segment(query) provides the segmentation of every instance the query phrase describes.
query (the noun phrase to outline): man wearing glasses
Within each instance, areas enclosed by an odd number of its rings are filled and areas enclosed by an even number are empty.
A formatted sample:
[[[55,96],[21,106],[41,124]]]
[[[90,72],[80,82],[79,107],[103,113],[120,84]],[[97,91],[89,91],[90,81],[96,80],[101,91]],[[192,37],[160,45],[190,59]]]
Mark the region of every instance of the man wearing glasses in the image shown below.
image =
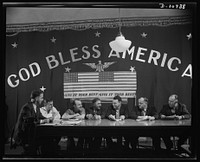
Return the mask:
[[[191,116],[189,112],[186,107],[186,105],[179,102],[178,100],[178,96],[175,94],[174,94],[169,97],[168,104],[164,105],[159,114],[160,118],[160,119],[165,120],[171,120],[169,119],[176,120],[180,120],[187,119],[191,118]],[[179,135],[178,145],[177,143],[178,150],[182,150],[181,145],[183,145],[186,140],[189,137],[185,134],[184,134],[180,136]],[[170,140],[170,136],[164,136],[166,137],[162,137],[166,146],[167,149],[170,150],[172,149],[173,145],[172,141]]]

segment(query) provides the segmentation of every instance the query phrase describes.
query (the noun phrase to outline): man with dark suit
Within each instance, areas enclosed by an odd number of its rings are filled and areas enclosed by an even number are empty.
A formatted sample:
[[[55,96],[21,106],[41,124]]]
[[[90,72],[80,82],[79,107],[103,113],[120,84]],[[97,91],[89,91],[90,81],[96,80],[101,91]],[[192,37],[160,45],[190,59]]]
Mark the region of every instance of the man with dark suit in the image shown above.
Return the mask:
[[[160,112],[159,115],[162,120],[182,120],[191,118],[191,116],[189,112],[186,107],[186,105],[179,102],[178,100],[178,96],[175,94],[174,94],[169,97],[168,104],[163,105],[163,107]],[[184,143],[188,137],[188,135],[186,134],[182,134],[184,135],[179,136],[178,145],[177,143],[178,150],[182,150],[181,145],[184,144]],[[170,136],[166,136],[162,137],[165,143],[167,149],[170,150],[172,149],[173,145],[172,141],[170,140]]]
[[[129,113],[129,118],[136,119],[136,121],[137,121],[152,120],[158,119],[158,114],[155,107],[148,104],[148,99],[145,97],[140,97],[138,100],[138,104],[133,111]],[[156,135],[151,135],[151,137],[153,141],[153,145],[155,150],[158,151],[161,149],[160,144],[160,137],[155,134]],[[126,137],[129,139],[126,141],[130,141],[132,149],[136,149],[136,147],[138,143],[138,136],[134,136],[136,137]],[[127,143],[126,145],[128,145]]]
[[[32,139],[33,139],[35,124],[44,123],[50,122],[49,121],[49,119],[44,119],[46,118],[42,116],[39,105],[42,103],[43,99],[43,92],[41,91],[35,90],[31,92],[31,101],[30,101],[23,106],[20,111],[17,122],[15,126],[13,138],[14,140],[14,145],[17,146],[22,145],[25,153],[31,153],[29,154],[35,153],[34,144]]]
[[[123,105],[122,102],[122,98],[118,95],[113,98],[112,105],[107,109],[106,118],[108,118],[110,120],[118,122],[122,121],[127,118],[128,118],[128,110],[127,106]],[[117,142],[118,148],[122,148],[122,137],[117,137]],[[112,146],[112,138],[108,138],[106,139],[108,147]]]

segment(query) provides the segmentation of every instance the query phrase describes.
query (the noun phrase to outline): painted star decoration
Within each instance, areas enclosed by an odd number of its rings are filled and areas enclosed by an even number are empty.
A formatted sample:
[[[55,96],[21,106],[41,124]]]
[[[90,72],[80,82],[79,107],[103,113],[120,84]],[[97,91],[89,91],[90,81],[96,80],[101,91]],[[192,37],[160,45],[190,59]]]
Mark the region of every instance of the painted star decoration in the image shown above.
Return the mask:
[[[132,67],[130,68],[131,72],[135,71],[135,67],[130,66]]]
[[[102,34],[97,31],[95,34],[96,37],[100,37],[100,34]]]
[[[67,71],[65,72],[70,72],[71,69],[68,67],[64,69]]]
[[[51,39],[52,43],[55,43],[56,39],[54,37]]]
[[[192,38],[192,34],[190,32],[187,36],[188,40]]]
[[[148,37],[147,36],[147,33],[144,32],[140,35],[144,38]]]
[[[18,45],[15,41],[13,44],[10,44],[14,47],[12,48],[17,48],[17,44]]]
[[[43,85],[40,89],[40,90],[44,92],[46,89]]]

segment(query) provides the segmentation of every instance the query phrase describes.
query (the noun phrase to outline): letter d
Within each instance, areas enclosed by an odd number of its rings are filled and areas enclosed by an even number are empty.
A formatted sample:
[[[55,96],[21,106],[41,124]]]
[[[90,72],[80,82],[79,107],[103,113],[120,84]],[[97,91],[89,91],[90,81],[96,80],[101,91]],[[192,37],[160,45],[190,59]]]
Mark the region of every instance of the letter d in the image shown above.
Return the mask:
[[[31,72],[33,76],[34,77],[40,74],[41,70],[39,64],[35,62],[29,65],[29,67]],[[33,70],[33,66],[37,67],[36,68],[36,74],[35,71]]]

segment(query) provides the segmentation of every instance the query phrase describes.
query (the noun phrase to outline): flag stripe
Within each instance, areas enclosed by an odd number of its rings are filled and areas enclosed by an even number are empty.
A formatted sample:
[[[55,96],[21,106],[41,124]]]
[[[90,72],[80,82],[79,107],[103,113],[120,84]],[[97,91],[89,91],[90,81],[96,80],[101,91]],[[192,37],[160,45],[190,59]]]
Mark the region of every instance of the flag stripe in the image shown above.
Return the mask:
[[[130,82],[93,82],[89,83],[87,82],[77,83],[79,82],[73,83],[64,83],[64,86],[73,85],[71,86],[84,85],[93,85],[91,84],[96,85],[107,85],[112,84],[113,86],[113,84],[117,85],[115,84],[120,85],[136,85],[137,84],[136,80],[132,82],[128,81]]]
[[[100,87],[108,88],[111,87],[120,87],[118,88],[125,87],[130,87],[128,88],[133,87],[138,87],[135,85],[116,85],[112,84],[110,85],[98,85],[99,88]],[[92,87],[96,87],[97,85],[76,85],[76,88],[83,88]],[[75,87],[72,85],[68,85],[66,86],[65,84],[64,88],[69,89]]]
[[[118,92],[125,93],[135,93],[137,89],[137,81],[136,72],[123,71],[120,71],[116,72],[89,72],[69,73],[64,73],[64,80],[63,85],[65,98],[74,96],[71,94],[78,93],[82,97],[86,96],[89,95],[88,93],[96,93],[100,94],[113,92],[114,93]],[[87,94],[88,95],[85,96],[86,92]],[[133,96],[133,94],[130,95]],[[108,97],[110,96],[105,96]]]

